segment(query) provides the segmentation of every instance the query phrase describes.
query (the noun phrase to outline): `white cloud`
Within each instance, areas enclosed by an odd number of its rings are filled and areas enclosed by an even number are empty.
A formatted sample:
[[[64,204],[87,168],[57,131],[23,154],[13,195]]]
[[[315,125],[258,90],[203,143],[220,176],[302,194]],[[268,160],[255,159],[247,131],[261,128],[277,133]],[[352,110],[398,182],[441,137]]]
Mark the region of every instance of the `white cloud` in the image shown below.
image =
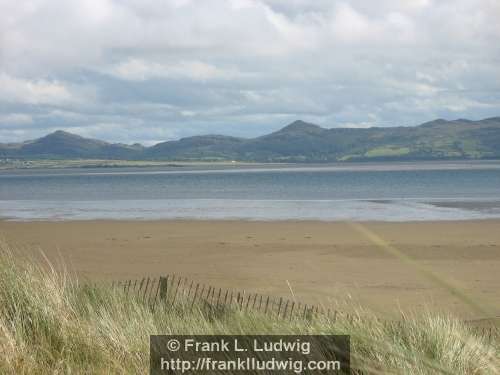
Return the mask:
[[[219,68],[213,65],[198,61],[180,61],[173,64],[165,64],[139,59],[132,58],[120,63],[107,70],[111,74],[122,79],[136,81],[143,81],[156,78],[175,79],[186,79],[198,81],[206,81],[219,79],[222,80],[230,80],[232,79],[250,77],[250,73],[244,74],[239,72],[233,68]]]
[[[56,105],[63,104],[76,100],[75,96],[71,93],[65,85],[57,81],[35,80],[28,80],[12,77],[6,74],[0,74],[0,100],[7,102],[13,102],[31,104],[43,104]]]
[[[343,41],[348,42],[364,40],[368,39],[369,40],[375,37],[380,32],[378,29],[378,25],[371,23],[369,19],[357,11],[351,6],[345,3],[340,3],[335,11],[331,26],[334,34],[338,38]]]

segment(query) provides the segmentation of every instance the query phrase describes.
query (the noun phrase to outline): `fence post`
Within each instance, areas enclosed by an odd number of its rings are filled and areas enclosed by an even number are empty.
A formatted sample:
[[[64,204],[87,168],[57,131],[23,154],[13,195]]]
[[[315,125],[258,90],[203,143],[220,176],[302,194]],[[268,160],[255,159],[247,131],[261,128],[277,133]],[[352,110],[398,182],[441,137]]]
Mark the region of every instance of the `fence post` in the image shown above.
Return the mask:
[[[150,278],[148,276],[144,291],[143,297],[143,301],[147,300],[146,299],[146,296],[150,282]],[[138,296],[140,299],[140,295],[138,292]]]
[[[194,305],[196,301],[197,296],[199,288],[199,283],[197,283],[194,293],[194,295],[191,306],[191,310],[192,310]]]
[[[166,277],[160,277],[159,281],[160,295],[160,300],[165,300],[167,296],[168,288],[168,276]]]
[[[151,298],[153,294],[156,279],[152,278],[150,287],[149,292],[146,298],[147,303],[150,304],[151,304]]]
[[[247,300],[245,308],[245,312],[246,311],[248,310],[249,304],[251,298],[251,294],[249,294]]]
[[[158,280],[158,281],[155,294],[154,296],[153,305],[153,311],[156,305],[157,300],[159,296],[159,292],[161,280],[161,276]]]
[[[128,296],[128,294],[130,289],[131,283],[133,281],[129,280],[128,283],[126,292]]]
[[[140,296],[140,293],[142,290],[145,280],[144,276],[141,281],[139,286],[138,293]]]
[[[218,295],[217,299],[216,306],[219,307],[219,301],[221,297],[221,288],[219,288]]]
[[[182,280],[183,279],[179,278],[176,289],[175,290],[172,302],[172,306],[175,302],[178,290]]]
[[[201,300],[205,299],[204,298],[205,286],[203,283],[203,286],[201,290],[200,297]]]

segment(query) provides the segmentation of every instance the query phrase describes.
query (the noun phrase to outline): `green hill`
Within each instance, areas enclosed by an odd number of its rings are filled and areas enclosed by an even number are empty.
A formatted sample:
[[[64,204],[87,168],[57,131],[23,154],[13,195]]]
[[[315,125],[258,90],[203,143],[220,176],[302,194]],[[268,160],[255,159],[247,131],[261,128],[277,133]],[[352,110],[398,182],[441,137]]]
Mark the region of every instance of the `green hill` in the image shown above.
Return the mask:
[[[276,132],[255,138],[248,139],[217,135],[204,135],[184,138],[176,141],[163,142],[150,147],[135,145],[114,144],[82,137],[62,131],[58,131],[38,139],[17,144],[0,144],[0,157],[7,158],[34,159],[60,159],[77,158],[100,159],[155,160],[188,160],[192,161],[225,160],[268,162],[326,162],[349,161],[380,161],[470,159],[493,159],[500,158],[500,117],[476,121],[461,119],[450,121],[439,119],[413,127],[376,127],[364,129],[338,128],[329,129],[301,121],[296,121]]]

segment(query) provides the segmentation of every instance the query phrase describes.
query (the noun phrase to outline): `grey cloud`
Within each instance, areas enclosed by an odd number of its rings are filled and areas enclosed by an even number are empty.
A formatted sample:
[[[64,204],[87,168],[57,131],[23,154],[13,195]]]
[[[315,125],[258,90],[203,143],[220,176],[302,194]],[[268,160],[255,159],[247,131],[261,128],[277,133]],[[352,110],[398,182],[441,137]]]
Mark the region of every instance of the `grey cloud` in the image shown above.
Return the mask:
[[[124,142],[151,142],[201,133],[223,133],[241,136],[253,136],[274,130],[299,117],[328,127],[347,126],[351,127],[412,125],[438,117],[452,118],[467,117],[475,119],[500,114],[500,46],[499,2],[485,0],[336,1],[276,0],[212,0],[128,1],[106,0],[42,0],[36,1],[0,2],[0,142],[32,138],[61,127],[83,135]]]

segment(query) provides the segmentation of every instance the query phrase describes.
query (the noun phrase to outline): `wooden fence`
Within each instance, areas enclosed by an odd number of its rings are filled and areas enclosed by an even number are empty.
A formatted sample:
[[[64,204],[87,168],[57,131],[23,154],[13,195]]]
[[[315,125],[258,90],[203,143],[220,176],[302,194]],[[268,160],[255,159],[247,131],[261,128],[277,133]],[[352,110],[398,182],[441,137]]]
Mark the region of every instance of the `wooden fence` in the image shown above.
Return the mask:
[[[319,315],[325,315],[335,322],[340,313],[335,310],[325,309],[317,305],[303,303],[281,297],[276,297],[255,293],[218,288],[189,280],[185,278],[173,275],[157,278],[143,278],[139,280],[129,280],[112,283],[114,287],[122,289],[128,295],[133,295],[154,307],[161,302],[172,306],[181,302],[192,307],[199,305],[215,309],[231,308],[244,311],[253,311],[285,319],[301,318],[310,319]],[[348,319],[354,319],[354,315],[342,314]]]
[[[192,308],[198,306],[213,312],[230,308],[243,311],[254,311],[278,318],[285,319],[301,319],[310,320],[321,315],[334,324],[339,319],[344,319],[351,323],[358,317],[352,314],[340,312],[336,310],[326,309],[318,305],[306,304],[282,297],[273,297],[256,293],[249,293],[210,286],[202,283],[198,283],[175,275],[168,275],[164,277],[154,278],[149,277],[140,279],[113,282],[113,287],[122,289],[128,295],[133,296],[150,305],[153,309],[160,303],[166,304],[172,307],[179,304]],[[500,336],[500,328],[492,326],[474,327],[479,333],[491,341]],[[384,321],[385,325],[397,326],[405,324],[405,321]]]

